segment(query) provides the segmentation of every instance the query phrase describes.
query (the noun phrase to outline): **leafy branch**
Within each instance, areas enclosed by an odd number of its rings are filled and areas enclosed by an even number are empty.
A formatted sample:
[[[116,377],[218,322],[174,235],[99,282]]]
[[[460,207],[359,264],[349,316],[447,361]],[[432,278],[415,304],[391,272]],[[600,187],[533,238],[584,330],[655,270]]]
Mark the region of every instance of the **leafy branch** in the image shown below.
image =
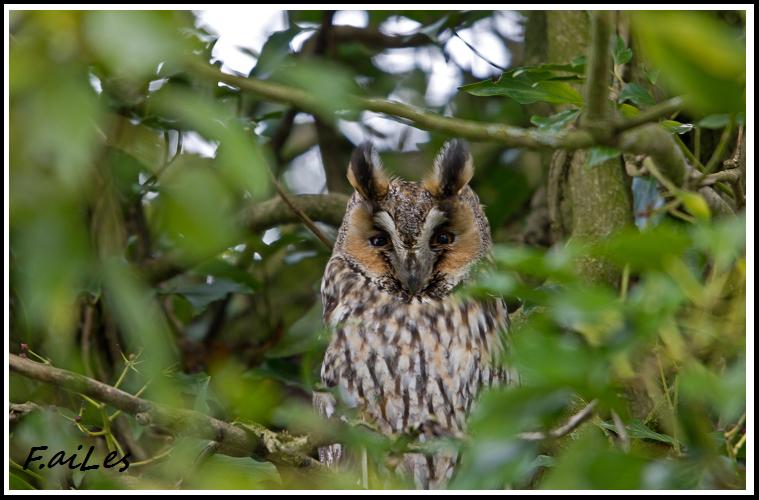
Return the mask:
[[[216,452],[233,456],[248,456],[262,459],[281,465],[322,468],[321,464],[311,456],[318,447],[355,433],[358,426],[363,431],[380,435],[376,430],[360,422],[355,424],[331,419],[327,425],[320,429],[318,436],[295,436],[286,431],[275,432],[257,423],[249,422],[234,424],[223,421],[193,410],[179,409],[144,399],[115,387],[74,372],[30,360],[15,354],[9,354],[9,370],[25,377],[55,386],[78,394],[99,408],[109,405],[124,413],[132,415],[140,425],[157,427],[173,435],[182,435],[211,441]],[[598,402],[593,400],[555,429],[520,433],[516,438],[527,441],[540,441],[560,438],[572,432],[591,417]],[[417,436],[412,434],[398,436],[392,444],[403,443],[400,452],[409,451],[435,454],[435,449],[413,442]],[[15,420],[30,412],[42,410],[42,406],[32,401],[22,404],[10,403],[11,419]],[[80,430],[91,436],[98,436],[103,434],[87,430],[75,421]],[[457,437],[455,441],[466,446],[465,438]]]

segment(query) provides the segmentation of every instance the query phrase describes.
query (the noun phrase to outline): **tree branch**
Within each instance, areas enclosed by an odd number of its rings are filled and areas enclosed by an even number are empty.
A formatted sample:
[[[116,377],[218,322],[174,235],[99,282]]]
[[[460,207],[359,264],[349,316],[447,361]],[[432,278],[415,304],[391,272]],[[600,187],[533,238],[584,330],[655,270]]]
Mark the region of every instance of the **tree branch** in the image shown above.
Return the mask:
[[[712,185],[718,182],[730,182],[730,183],[738,181],[742,176],[742,171],[738,168],[731,168],[731,169],[720,171],[707,175],[702,178],[697,173],[697,178],[700,179],[701,186],[707,186]]]
[[[284,189],[274,176],[274,175],[270,173],[270,180],[281,199],[298,218],[319,240],[328,250],[332,250],[333,242],[328,239],[309,216],[293,202],[289,194],[286,193]]]
[[[650,156],[665,176],[677,186],[683,186],[688,168],[684,155],[673,139],[670,133],[659,124],[650,123],[622,133],[618,139],[617,146],[625,152]]]
[[[134,416],[141,425],[155,425],[176,435],[186,435],[218,443],[220,453],[236,456],[255,456],[277,463],[308,465],[319,465],[302,450],[293,450],[288,454],[282,452],[287,446],[287,436],[278,436],[270,431],[264,432],[257,432],[251,427],[242,428],[192,410],[176,409],[164,405],[139,398],[114,387],[76,373],[28,360],[10,353],[9,362],[11,371],[32,379],[87,396]]]
[[[321,467],[320,463],[308,455],[318,447],[333,442],[358,430],[378,434],[376,430],[361,421],[356,425],[330,418],[319,430],[317,438],[306,436],[292,436],[287,431],[275,432],[255,423],[233,425],[193,410],[178,409],[140,398],[112,386],[73,372],[9,354],[9,366],[11,371],[28,378],[86,396],[134,416],[138,423],[145,426],[157,426],[173,435],[183,435],[211,441],[218,452],[226,455],[255,457],[277,464],[304,467]],[[559,427],[546,431],[520,433],[517,438],[530,441],[537,441],[560,438],[570,433],[590,417],[598,402],[594,400]],[[415,443],[416,434],[396,436],[396,441],[408,441],[404,449],[409,452],[436,453],[434,449],[427,450],[424,443]],[[37,403],[28,402],[23,404],[11,404],[11,418],[42,409]]]
[[[477,141],[496,141],[512,147],[521,147],[533,149],[577,149],[590,147],[596,144],[591,134],[583,130],[572,130],[557,132],[547,132],[493,123],[485,123],[448,117],[424,111],[408,105],[383,99],[346,96],[346,103],[351,107],[385,114],[410,121],[413,125],[421,129],[446,133],[454,136]],[[215,67],[207,64],[193,63],[192,67],[201,76],[218,82],[222,82],[273,101],[292,104],[305,111],[318,114],[322,111],[318,97],[300,89],[266,81],[226,74]]]
[[[680,110],[683,106],[683,98],[678,96],[669,99],[642,111],[637,115],[621,122],[614,127],[615,131],[619,133],[648,123],[656,121],[661,118],[668,116],[673,113]]]
[[[609,76],[611,72],[611,53],[612,11],[598,11],[592,13],[590,26],[591,36],[588,52],[587,80],[585,86],[586,110],[583,117],[583,125],[602,131],[610,131],[602,124],[609,118],[607,113],[609,86]]]
[[[532,441],[539,441],[549,439],[554,439],[562,437],[570,433],[592,416],[594,410],[597,405],[597,400],[593,400],[581,410],[568,419],[566,423],[559,427],[546,431],[521,433],[519,437],[525,440]]]

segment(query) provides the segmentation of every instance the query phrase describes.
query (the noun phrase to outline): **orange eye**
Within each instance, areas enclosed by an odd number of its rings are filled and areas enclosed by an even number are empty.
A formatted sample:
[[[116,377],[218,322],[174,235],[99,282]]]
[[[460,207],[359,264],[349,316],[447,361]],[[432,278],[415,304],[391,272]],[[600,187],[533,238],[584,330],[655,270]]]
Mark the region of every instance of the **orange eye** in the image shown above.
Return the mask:
[[[436,245],[447,245],[452,243],[455,239],[455,235],[448,231],[440,231],[434,236],[432,243]]]

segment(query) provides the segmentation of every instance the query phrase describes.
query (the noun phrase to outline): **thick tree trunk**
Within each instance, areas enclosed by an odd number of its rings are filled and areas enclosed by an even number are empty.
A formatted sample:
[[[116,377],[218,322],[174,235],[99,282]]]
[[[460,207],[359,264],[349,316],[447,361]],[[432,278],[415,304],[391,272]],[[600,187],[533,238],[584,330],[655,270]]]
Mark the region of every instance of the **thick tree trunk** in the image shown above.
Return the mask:
[[[633,219],[630,185],[621,158],[613,159],[591,168],[587,166],[587,150],[579,150],[571,154],[555,152],[549,176],[549,206],[555,236],[595,241],[606,237],[630,224]],[[586,11],[552,11],[545,14],[545,40],[547,63],[565,63],[587,52],[590,39],[590,20]],[[619,282],[621,270],[609,262],[593,257],[586,257],[579,264],[581,274],[591,282],[616,286]],[[602,115],[590,118],[601,125],[613,110],[589,110]],[[536,43],[535,37],[527,37]]]

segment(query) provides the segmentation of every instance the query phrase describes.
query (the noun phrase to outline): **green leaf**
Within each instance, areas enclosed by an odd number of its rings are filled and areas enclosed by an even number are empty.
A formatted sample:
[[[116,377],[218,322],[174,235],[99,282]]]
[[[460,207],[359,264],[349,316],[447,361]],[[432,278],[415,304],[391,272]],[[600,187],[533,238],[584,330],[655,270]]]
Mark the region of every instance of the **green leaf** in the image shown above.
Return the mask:
[[[162,180],[163,189],[160,195],[155,201],[155,225],[161,230],[179,247],[190,256],[202,259],[215,254],[227,247],[233,245],[238,238],[240,229],[237,225],[235,208],[231,194],[215,171],[198,167],[176,170]]]
[[[252,290],[256,290],[260,288],[260,283],[254,276],[240,268],[228,262],[222,258],[217,258],[201,263],[193,269],[197,274],[204,275],[211,275],[217,278],[224,278],[248,287]]]
[[[269,77],[274,70],[285,60],[290,53],[290,43],[297,35],[303,31],[300,27],[294,25],[286,30],[278,31],[271,34],[263,46],[255,65],[248,76],[265,79]]]
[[[681,377],[681,389],[683,397],[691,401],[699,401],[708,403],[717,410],[725,421],[733,421],[739,417],[746,407],[746,361],[743,357],[727,369],[718,373],[698,362],[694,361],[684,368]]]
[[[482,96],[505,95],[515,100],[521,104],[527,104],[535,102],[546,102],[554,104],[569,104],[582,105],[583,99],[577,89],[562,80],[576,81],[580,80],[582,66],[571,64],[546,64],[542,65],[515,68],[503,73],[497,81],[487,80],[462,86],[458,89],[465,91],[473,95]]]
[[[477,96],[497,96],[504,95],[509,97],[521,104],[528,104],[536,102],[545,102],[553,104],[568,104],[583,105],[583,99],[579,92],[567,83],[554,81],[540,81],[533,83],[527,83],[518,79],[501,77],[497,82],[485,81],[460,87],[460,89]]]
[[[636,439],[645,439],[657,441],[672,445],[676,445],[677,441],[674,437],[664,434],[656,432],[647,427],[644,423],[636,419],[631,422],[627,427],[628,431],[630,437]]]
[[[216,101],[207,98],[197,93],[175,86],[167,85],[155,93],[149,102],[149,109],[155,113],[177,121],[182,125],[197,131],[205,137],[219,142],[217,157],[219,171],[229,187],[246,189],[254,198],[263,198],[268,192],[269,186],[267,170],[268,164],[262,149],[256,138],[236,117],[233,110]]]
[[[678,441],[671,436],[655,432],[649,428],[639,420],[635,419],[627,425],[625,427],[630,438],[637,439],[644,439],[656,441],[668,444],[669,445],[675,445]],[[612,422],[602,422],[598,425],[604,429],[616,432],[618,427]]]
[[[672,133],[677,134],[684,134],[694,129],[694,125],[689,123],[683,123],[673,120],[664,120],[659,123]]]
[[[702,128],[713,129],[720,129],[725,127],[729,124],[730,120],[730,114],[712,114],[714,115],[709,115],[700,120],[697,125]]]
[[[248,286],[237,282],[222,278],[217,278],[211,283],[180,285],[159,291],[163,294],[177,294],[182,296],[188,300],[196,310],[197,313],[202,312],[211,303],[222,299],[231,293],[250,294],[253,290]]]
[[[168,11],[125,11],[105,10],[86,13],[85,21],[85,35],[93,51],[100,56],[101,61],[118,75],[129,78],[144,78],[154,74],[159,63],[166,61],[176,61],[182,58],[182,37],[179,32],[180,24],[175,13]]]
[[[640,107],[651,106],[656,102],[647,89],[640,85],[635,83],[629,83],[625,85],[617,101],[621,103],[628,100]]]
[[[617,35],[615,40],[615,44],[613,53],[613,57],[615,65],[623,65],[628,63],[632,58],[633,52],[631,48],[626,47],[624,41],[621,37]]]
[[[570,61],[571,66],[576,68],[582,72],[583,73],[585,72],[586,60],[586,56],[584,55],[578,55],[580,56],[576,56]]]
[[[362,90],[355,82],[352,69],[336,62],[323,59],[313,58],[306,59],[293,57],[289,57],[278,66],[272,75],[271,80],[295,87],[320,98],[316,101],[319,113],[324,119],[333,121],[338,113],[357,110],[356,103],[353,96],[362,94]]]
[[[634,106],[626,103],[623,103],[618,106],[621,115],[625,118],[631,118],[637,116],[640,112],[640,110]]]
[[[322,304],[318,301],[299,319],[287,330],[282,339],[276,346],[266,352],[266,358],[278,358],[291,356],[309,351],[315,347],[319,342],[319,332],[323,329],[322,318]]]
[[[9,489],[12,490],[37,490],[32,485],[15,472],[10,472]]]
[[[578,115],[579,110],[575,109],[569,109],[571,110],[566,110],[547,117],[544,117],[537,115],[532,116],[530,120],[532,124],[536,125],[540,130],[553,131],[557,131],[563,128],[568,124],[572,122],[574,118]]]
[[[650,270],[663,268],[670,259],[680,257],[690,244],[690,238],[682,229],[676,226],[661,224],[643,231],[633,228],[619,233],[612,238],[599,241],[595,246],[594,253],[609,259],[621,266],[629,263],[633,270]]]
[[[609,160],[619,157],[621,154],[620,150],[612,147],[600,146],[589,148],[588,152],[587,167],[593,167],[599,165]]]
[[[646,70],[645,73],[647,79],[651,85],[656,85],[659,79],[660,71],[661,70],[656,69],[652,69],[650,70]]]
[[[210,376],[206,376],[202,382],[198,385],[197,390],[193,404],[193,410],[206,414],[210,414],[210,408],[208,404],[208,396],[209,388]]]
[[[673,93],[684,95],[689,108],[700,113],[736,112],[745,110],[746,78],[746,61],[745,34],[721,21],[712,12],[668,11],[639,11],[632,13],[633,29],[640,43],[642,51],[652,65],[661,71],[661,79],[670,86]]]
[[[724,218],[711,225],[695,225],[691,228],[695,247],[711,256],[717,269],[724,269],[730,266],[745,252],[746,244],[746,222],[745,217],[740,215],[734,218]]]
[[[631,453],[627,454],[611,448],[599,429],[588,425],[577,440],[571,441],[556,459],[556,465],[548,471],[545,481],[541,484],[541,488],[552,489],[606,489],[623,490],[640,488],[644,477],[644,470],[647,460]]]

